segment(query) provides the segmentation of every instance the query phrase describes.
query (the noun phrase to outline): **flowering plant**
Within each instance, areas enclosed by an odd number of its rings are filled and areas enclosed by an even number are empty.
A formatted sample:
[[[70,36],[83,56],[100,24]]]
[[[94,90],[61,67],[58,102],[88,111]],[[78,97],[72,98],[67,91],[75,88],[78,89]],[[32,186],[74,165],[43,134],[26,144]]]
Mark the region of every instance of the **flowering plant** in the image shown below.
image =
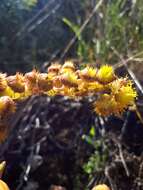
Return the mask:
[[[93,108],[97,114],[104,116],[108,116],[112,114],[116,115],[120,115],[124,110],[130,106],[134,105],[135,99],[137,95],[136,91],[133,87],[132,81],[127,78],[121,78],[117,77],[114,71],[112,66],[106,65],[101,66],[99,69],[92,67],[88,66],[82,69],[78,70],[71,61],[67,61],[62,65],[58,64],[60,63],[55,63],[48,67],[48,71],[44,73],[41,73],[35,69],[27,74],[16,73],[16,75],[8,76],[5,74],[0,73],[0,114],[1,118],[5,117],[10,114],[14,112],[16,107],[15,105],[17,101],[26,98],[35,94],[45,94],[49,96],[61,95],[70,97],[71,98],[77,98],[85,96],[96,96],[96,100],[93,104]]]

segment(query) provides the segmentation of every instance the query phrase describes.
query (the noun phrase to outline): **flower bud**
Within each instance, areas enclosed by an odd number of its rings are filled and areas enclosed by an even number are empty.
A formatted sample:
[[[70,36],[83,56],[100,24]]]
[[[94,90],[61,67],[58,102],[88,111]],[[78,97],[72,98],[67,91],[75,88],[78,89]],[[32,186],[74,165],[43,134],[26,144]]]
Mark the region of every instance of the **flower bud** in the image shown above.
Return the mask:
[[[39,72],[34,69],[33,71],[25,74],[25,79],[26,85],[25,90],[26,88],[26,94],[27,92],[30,93],[32,95],[33,94],[37,94],[39,91],[37,82],[38,78],[38,76]]]
[[[55,75],[57,75],[59,72],[61,68],[61,65],[57,63],[52,64],[50,67],[49,65],[48,72],[49,73]]]
[[[67,87],[71,88],[72,87],[77,87],[78,86],[77,79],[77,75],[74,73],[69,73],[71,72],[67,73],[66,73],[61,76],[61,80],[63,84]]]
[[[108,94],[102,94],[98,100],[94,103],[94,107],[95,107],[94,109],[95,111],[98,115],[107,116],[114,114],[116,115],[120,115],[120,108],[117,101],[116,102],[115,97]]]
[[[7,77],[7,81],[8,85],[14,92],[23,93],[25,91],[25,87],[24,78],[22,74],[18,73],[15,75]]]
[[[35,84],[37,81],[38,76],[38,72],[34,69],[34,70],[30,72],[25,74],[25,78],[27,82],[31,84]]]
[[[48,79],[48,74],[46,73],[39,73],[38,77],[38,81],[37,81],[39,89],[40,90],[44,91],[48,91],[52,89],[53,85],[52,87],[52,81]]]
[[[0,92],[4,91],[7,87],[6,76],[6,74],[4,74],[0,73]]]
[[[83,70],[79,71],[79,75],[81,79],[87,82],[92,82],[96,80],[96,76],[97,70],[95,68],[89,67],[84,68]]]
[[[3,117],[4,117],[12,113],[14,113],[16,108],[15,105],[14,101],[8,96],[3,96],[1,97],[0,98],[0,116]]]
[[[66,61],[63,65],[62,68],[64,72],[64,70],[67,71],[65,70],[69,71],[73,71],[74,72],[75,71],[75,67],[73,62],[69,60],[70,61]]]

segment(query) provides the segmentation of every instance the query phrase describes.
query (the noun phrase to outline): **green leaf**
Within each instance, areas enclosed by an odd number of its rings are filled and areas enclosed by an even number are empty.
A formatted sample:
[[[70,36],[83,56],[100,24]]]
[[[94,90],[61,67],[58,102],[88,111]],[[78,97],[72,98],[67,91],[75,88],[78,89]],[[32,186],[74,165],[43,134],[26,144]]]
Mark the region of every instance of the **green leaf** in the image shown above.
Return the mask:
[[[80,26],[77,25],[73,23],[69,20],[66,18],[64,18],[62,19],[64,23],[68,26],[69,26],[69,27],[75,34],[79,41],[80,39],[81,41],[81,35],[79,33]]]
[[[95,135],[95,130],[94,126],[92,126],[89,133],[90,135],[90,136],[94,137]]]

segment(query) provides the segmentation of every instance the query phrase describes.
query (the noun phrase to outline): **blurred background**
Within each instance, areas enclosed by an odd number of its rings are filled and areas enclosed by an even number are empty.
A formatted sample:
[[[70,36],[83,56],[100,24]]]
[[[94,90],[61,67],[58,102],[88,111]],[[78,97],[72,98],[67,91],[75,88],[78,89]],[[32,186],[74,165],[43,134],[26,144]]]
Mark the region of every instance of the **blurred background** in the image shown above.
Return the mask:
[[[129,110],[120,118],[115,117],[102,118],[93,113],[89,103],[91,98],[85,98],[79,101],[75,100],[71,100],[65,97],[55,97],[35,96],[18,104],[18,110],[15,114],[9,121],[9,135],[5,142],[1,143],[0,152],[1,160],[7,160],[7,166],[4,177],[11,190],[57,190],[61,188],[69,190],[90,190],[95,185],[99,183],[105,183],[109,185],[112,190],[143,190],[143,121],[142,117],[143,111],[143,90],[142,86],[143,82],[143,0],[0,0],[0,72],[13,74],[18,71],[23,73],[28,72],[35,68],[43,72],[47,72],[47,67],[56,60],[62,64],[65,60],[70,59],[80,67],[87,65],[99,66],[103,64],[111,64],[120,76],[127,76],[133,80],[138,93],[137,106],[138,110]]]
[[[58,59],[63,58],[76,58],[81,59],[86,62],[101,62],[115,64],[120,58],[114,53],[113,48],[114,48],[124,57],[128,58],[142,51],[143,45],[142,31],[143,9],[141,0],[126,0],[120,1],[108,0],[104,0],[99,7],[97,11],[93,10],[99,2],[95,0],[83,1],[71,0],[73,1],[65,0],[1,0],[0,9],[0,23],[1,27],[0,34],[0,69],[9,73],[17,71],[28,71],[34,67],[42,68],[44,62],[50,61],[54,58]],[[63,55],[64,51],[74,36],[78,37],[68,50],[65,55]],[[82,32],[78,32],[84,23],[85,25],[83,28]]]

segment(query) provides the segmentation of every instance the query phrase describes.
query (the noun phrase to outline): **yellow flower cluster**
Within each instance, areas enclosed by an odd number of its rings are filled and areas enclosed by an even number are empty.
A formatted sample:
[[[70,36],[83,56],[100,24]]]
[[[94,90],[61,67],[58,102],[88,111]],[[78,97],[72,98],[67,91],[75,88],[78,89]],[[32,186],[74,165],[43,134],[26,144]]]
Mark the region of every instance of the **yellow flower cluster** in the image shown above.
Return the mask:
[[[45,94],[51,96],[60,95],[67,96],[71,98],[75,98],[92,95],[97,97],[97,101],[93,104],[94,106],[94,110],[100,115],[107,116],[111,114],[120,115],[125,109],[134,104],[135,99],[137,95],[135,90],[132,86],[132,82],[126,78],[118,78],[115,74],[112,66],[106,65],[100,66],[102,67],[98,69],[93,67],[88,66],[82,69],[78,70],[75,66],[72,61],[67,61],[62,65],[56,63],[52,64],[45,73],[41,73],[35,69],[27,74],[16,73],[16,75],[8,76],[5,74],[0,73],[0,116],[6,115],[15,111],[15,104],[16,100],[20,100],[28,97],[35,94]]]
[[[119,116],[124,110],[130,106],[133,106],[134,104],[135,99],[137,95],[136,91],[135,90],[132,86],[132,84],[130,80],[127,80],[127,78],[119,78],[106,85],[108,86],[107,89],[111,92],[102,94],[99,98],[95,103],[95,111],[101,115],[106,116],[111,115],[109,114],[114,114]]]

